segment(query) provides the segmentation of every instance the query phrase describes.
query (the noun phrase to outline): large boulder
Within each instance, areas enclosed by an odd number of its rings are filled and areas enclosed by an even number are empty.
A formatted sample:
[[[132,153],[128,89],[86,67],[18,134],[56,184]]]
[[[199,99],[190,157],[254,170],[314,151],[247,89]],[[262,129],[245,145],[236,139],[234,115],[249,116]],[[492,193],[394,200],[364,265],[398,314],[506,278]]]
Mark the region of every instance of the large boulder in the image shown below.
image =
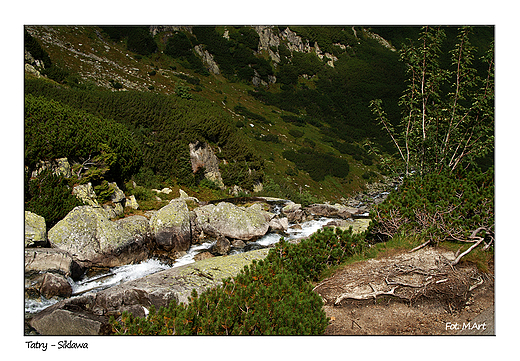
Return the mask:
[[[92,266],[113,267],[122,265],[131,262],[135,262],[146,258],[147,254],[142,252],[142,244],[134,245],[142,241],[134,238],[131,233],[117,223],[109,220],[102,209],[89,206],[81,206],[75,208],[63,219],[56,224],[48,233],[48,238],[51,246],[66,251],[71,254],[74,259],[84,266]],[[133,255],[134,250],[139,250],[139,254]]]
[[[292,202],[290,202],[282,208],[282,214],[284,214],[287,218],[289,223],[301,223],[306,221],[308,217],[306,213],[302,208],[301,204],[297,204]]]
[[[116,224],[130,233],[134,239],[137,238],[145,238],[151,235],[151,231],[149,221],[146,217],[138,215],[134,215],[132,216],[126,217],[115,221]]]
[[[333,205],[327,204],[313,204],[304,209],[305,211],[314,216],[324,217],[339,218],[345,219],[352,218],[352,215],[357,213],[359,211],[355,208],[349,207],[337,204]]]
[[[25,291],[26,297],[39,297],[42,295],[49,299],[55,296],[62,297],[69,297],[72,292],[72,288],[69,282],[69,278],[78,279],[82,275],[83,271],[67,252],[51,248],[27,248],[25,251],[25,265],[24,269]]]
[[[53,248],[27,248],[25,252],[24,270],[26,275],[33,274],[39,274],[47,272],[51,272],[61,274],[65,276],[68,276],[74,279],[79,277],[81,270],[68,252]]]
[[[269,222],[275,215],[263,210],[262,204],[257,203],[249,207],[239,207],[227,202],[221,202],[216,205],[211,204],[201,207],[195,209],[197,226],[206,234],[216,237],[221,235],[228,238],[234,239],[238,239],[246,241],[258,238],[264,236],[267,232],[269,228]]]
[[[47,238],[46,223],[43,217],[29,211],[25,211],[24,223],[25,239],[24,243],[26,247],[39,247],[47,245]]]
[[[192,235],[191,230],[190,213],[186,201],[182,198],[172,199],[169,204],[163,207],[153,214],[150,220],[151,231],[155,238],[157,245],[167,250],[174,251],[186,251],[190,248]]]
[[[209,258],[190,264],[166,270],[135,280],[124,283],[95,293],[91,293],[61,301],[49,307],[32,317],[30,324],[40,335],[103,335],[110,332],[109,316],[117,318],[122,312],[127,311],[138,317],[144,317],[148,309],[153,305],[156,309],[169,303],[174,300],[181,303],[188,303],[192,290],[196,290],[200,295],[205,289],[213,288],[221,284],[223,279],[235,277],[245,265],[250,265],[253,261],[265,258],[268,253],[268,248],[254,251],[227,256]]]

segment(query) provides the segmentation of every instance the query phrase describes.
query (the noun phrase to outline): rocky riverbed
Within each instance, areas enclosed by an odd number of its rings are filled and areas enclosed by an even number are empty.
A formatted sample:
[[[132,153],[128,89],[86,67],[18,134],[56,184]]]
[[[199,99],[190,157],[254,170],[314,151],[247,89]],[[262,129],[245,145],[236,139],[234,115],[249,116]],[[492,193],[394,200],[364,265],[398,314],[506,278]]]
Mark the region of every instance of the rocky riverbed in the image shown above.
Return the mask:
[[[103,334],[106,330],[109,315],[127,310],[141,316],[150,305],[163,305],[173,298],[182,302],[190,289],[185,286],[187,272],[200,280],[190,283],[202,287],[214,287],[222,277],[229,277],[253,259],[267,255],[266,249],[277,242],[283,237],[294,242],[313,233],[324,226],[353,227],[355,231],[363,231],[369,224],[368,211],[371,206],[385,198],[388,193],[377,187],[340,204],[316,204],[305,207],[287,200],[272,198],[239,198],[203,203],[181,191],[180,196],[171,200],[166,206],[142,216],[131,216],[115,221],[110,220],[106,208],[94,205],[77,207],[46,233],[44,218],[26,211],[25,220],[25,280],[26,332],[45,334]],[[173,281],[166,288],[156,281],[163,276]],[[213,264],[211,271],[194,272],[205,264]],[[236,264],[232,271],[221,271],[232,263]],[[73,326],[85,323],[93,327]],[[213,273],[220,269],[219,276]],[[394,185],[385,184],[386,189]]]

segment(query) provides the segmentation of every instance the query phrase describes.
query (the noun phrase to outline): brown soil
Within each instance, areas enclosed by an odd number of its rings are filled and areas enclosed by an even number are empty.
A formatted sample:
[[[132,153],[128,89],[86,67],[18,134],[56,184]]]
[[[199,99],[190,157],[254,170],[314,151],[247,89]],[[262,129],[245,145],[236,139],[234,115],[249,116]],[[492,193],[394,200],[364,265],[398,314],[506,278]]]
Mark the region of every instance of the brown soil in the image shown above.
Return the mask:
[[[435,248],[424,248],[412,253],[404,251],[393,255],[361,262],[344,267],[333,275],[316,286],[315,291],[323,298],[325,311],[330,320],[325,335],[454,335],[459,334],[494,335],[494,279],[493,274],[479,272],[475,265],[467,263],[451,266],[450,261],[455,259],[453,252]]]

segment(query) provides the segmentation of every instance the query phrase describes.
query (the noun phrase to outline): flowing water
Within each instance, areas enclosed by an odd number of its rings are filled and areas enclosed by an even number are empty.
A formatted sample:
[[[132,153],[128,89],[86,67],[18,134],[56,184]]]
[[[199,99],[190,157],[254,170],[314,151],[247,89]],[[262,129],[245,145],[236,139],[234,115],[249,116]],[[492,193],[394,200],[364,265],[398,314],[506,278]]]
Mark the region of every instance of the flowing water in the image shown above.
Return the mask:
[[[160,271],[188,264],[195,262],[194,258],[197,254],[210,249],[217,241],[214,241],[192,246],[185,256],[178,258],[171,266],[156,259],[150,259],[137,264],[131,264],[112,268],[107,272],[84,278],[76,282],[71,279],[68,279],[72,286],[72,297],[89,292],[94,292],[111,287],[122,283],[141,278]],[[280,241],[283,236],[286,239],[297,239],[309,236],[329,223],[333,219],[324,217],[317,220],[307,221],[296,227],[290,227],[285,234],[273,233],[269,233],[254,242],[249,242],[245,248],[241,250],[233,250],[230,254],[249,251],[255,249],[268,247]],[[25,299],[25,313],[36,313],[59,301],[55,299],[49,300],[42,297],[38,299]]]

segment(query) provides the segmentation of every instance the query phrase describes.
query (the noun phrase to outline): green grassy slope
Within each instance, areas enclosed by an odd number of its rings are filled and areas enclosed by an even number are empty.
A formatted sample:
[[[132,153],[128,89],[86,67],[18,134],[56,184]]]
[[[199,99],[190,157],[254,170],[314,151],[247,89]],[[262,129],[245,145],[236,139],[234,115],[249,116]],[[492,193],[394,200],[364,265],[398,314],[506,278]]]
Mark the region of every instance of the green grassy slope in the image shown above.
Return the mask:
[[[249,148],[261,162],[263,194],[312,201],[324,200],[337,201],[363,189],[365,183],[379,178],[383,169],[378,166],[378,159],[368,154],[363,145],[367,139],[385,151],[391,151],[386,137],[374,123],[367,103],[375,97],[389,100],[389,116],[396,118],[398,114],[396,103],[403,85],[402,73],[396,52],[383,46],[367,32],[359,27],[291,27],[302,40],[312,45],[318,43],[322,51],[332,53],[337,59],[332,67],[312,53],[289,51],[290,44],[284,43],[270,47],[282,58],[278,64],[272,63],[266,50],[257,49],[258,35],[249,27],[175,28],[156,29],[155,34],[146,33],[142,28],[131,30],[133,35],[125,37],[113,29],[88,26],[26,26],[28,31],[49,55],[54,67],[62,70],[59,80],[63,87],[87,94],[102,89],[115,92],[138,91],[148,98],[154,94],[160,97],[189,98],[206,108],[208,121],[216,117],[231,127],[229,131]],[[200,59],[191,48],[198,45],[211,51],[221,70],[220,75],[213,74],[200,67]],[[347,161],[348,175],[345,169],[322,175],[315,164],[328,163],[341,167]],[[253,86],[251,76],[256,72],[265,82],[272,74],[278,78],[276,83]],[[140,129],[153,132],[153,119],[142,125],[138,118],[129,129],[134,132]],[[152,34],[157,48],[154,53],[147,50]],[[169,41],[176,33],[180,35],[173,52]],[[183,116],[190,117],[189,107],[182,107]],[[205,138],[216,146],[223,146],[218,141]],[[273,32],[281,32],[286,27],[274,27]],[[225,33],[229,41],[222,40]]]

